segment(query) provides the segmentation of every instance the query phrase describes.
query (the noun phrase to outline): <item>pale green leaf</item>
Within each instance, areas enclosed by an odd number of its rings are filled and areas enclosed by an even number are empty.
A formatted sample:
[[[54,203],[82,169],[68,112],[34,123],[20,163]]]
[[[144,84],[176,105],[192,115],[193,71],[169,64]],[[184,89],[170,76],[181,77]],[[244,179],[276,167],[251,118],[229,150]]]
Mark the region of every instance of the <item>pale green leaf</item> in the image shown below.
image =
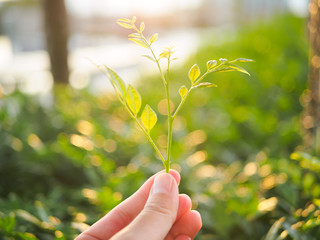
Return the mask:
[[[141,38],[141,35],[138,33],[131,33],[133,34],[129,34],[128,37],[133,38]]]
[[[110,80],[117,93],[122,101],[123,102],[125,102],[126,90],[126,86],[124,82],[113,70],[106,66],[105,67],[105,68],[108,74]]]
[[[170,52],[166,50],[165,50],[159,55],[159,59],[164,58],[170,58]]]
[[[141,97],[137,90],[135,89],[130,85],[129,84],[127,91],[126,100],[127,104],[134,115],[135,117],[138,114],[141,107]]]
[[[189,72],[189,79],[191,80],[192,84],[193,84],[200,75],[200,69],[198,65],[196,64],[194,64],[191,68]]]
[[[209,72],[213,70],[213,68],[217,65],[217,61],[215,60],[211,60],[207,62],[207,69]]]
[[[134,27],[132,25],[127,23],[117,21],[119,22],[116,23],[123,27],[128,29],[132,29]]]
[[[245,58],[237,58],[237,59],[230,61],[230,63],[237,62],[254,62],[254,60]]]
[[[143,32],[145,28],[145,26],[144,22],[141,22],[140,27],[140,32]]]
[[[135,20],[138,19],[134,16],[133,15],[132,21],[133,23],[137,21]]]
[[[143,40],[135,38],[129,38],[129,40],[130,40],[141,46],[145,48],[148,48],[149,50],[149,48],[148,44],[143,41]]]
[[[193,87],[195,88],[206,88],[215,87],[219,87],[217,85],[209,82],[204,82],[199,84],[195,86]]]
[[[117,22],[119,22],[130,23],[131,25],[131,20],[124,18],[120,19],[118,19]]]
[[[187,87],[184,85],[179,89],[179,93],[181,97],[182,100],[186,95],[188,91]]]
[[[141,56],[145,57],[150,60],[154,62],[155,62],[155,60],[152,56],[148,55],[143,55]]]
[[[237,65],[233,64],[228,64],[229,67],[239,72],[241,72],[250,76],[250,73],[248,72],[243,68]]]
[[[224,72],[235,71],[235,69],[230,67],[231,66],[225,65],[221,65],[223,66],[218,67],[213,70],[215,72]]]
[[[148,104],[147,104],[144,109],[141,116],[141,121],[147,130],[149,134],[152,128],[153,128],[157,121],[157,116],[156,114]]]
[[[156,33],[152,35],[150,39],[150,43],[153,44],[158,38],[158,33]]]

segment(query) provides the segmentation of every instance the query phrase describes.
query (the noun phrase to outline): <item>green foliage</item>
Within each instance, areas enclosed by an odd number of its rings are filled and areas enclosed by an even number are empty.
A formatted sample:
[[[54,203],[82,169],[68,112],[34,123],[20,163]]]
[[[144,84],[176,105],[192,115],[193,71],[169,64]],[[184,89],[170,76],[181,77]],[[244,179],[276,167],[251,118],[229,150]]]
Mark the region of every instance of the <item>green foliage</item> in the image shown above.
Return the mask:
[[[166,47],[157,58],[151,46],[158,38],[158,33],[153,34],[148,41],[143,32],[145,28],[145,24],[141,22],[139,29],[136,25],[136,17],[133,17],[132,20],[126,19],[120,19],[116,22],[121,26],[128,29],[132,29],[136,32],[128,35],[129,39],[140,46],[147,48],[153,56],[145,55],[142,56],[156,63],[165,89],[168,113],[168,129],[167,158],[165,159],[154,141],[150,135],[151,130],[157,122],[157,115],[148,104],[146,106],[141,116],[142,125],[138,120],[137,116],[141,106],[141,95],[130,85],[127,92],[125,90],[125,84],[117,74],[108,67],[106,67],[109,78],[117,93],[120,97],[119,99],[125,108],[136,122],[138,127],[144,132],[147,138],[163,162],[166,172],[169,172],[172,140],[172,127],[175,119],[178,113],[185,102],[188,96],[193,89],[200,88],[217,87],[217,85],[212,83],[199,83],[210,73],[215,72],[238,71],[250,75],[246,70],[234,64],[234,62],[252,62],[253,60],[243,58],[239,58],[232,61],[222,58],[220,60],[220,64],[216,67],[217,61],[215,60],[211,60],[207,62],[207,72],[200,77],[201,72],[198,65],[194,64],[189,71],[188,76],[191,82],[190,90],[184,85],[180,87],[179,93],[181,97],[181,100],[179,105],[172,115],[173,110],[170,105],[169,82],[170,67],[171,61],[176,59],[171,59],[173,47]],[[166,77],[164,74],[159,61],[164,58],[168,60]],[[98,65],[97,67],[104,72],[104,68]],[[126,104],[124,99],[126,95]]]
[[[311,156],[300,151],[290,155],[301,142],[299,120],[302,109],[299,99],[306,86],[308,51],[305,35],[304,20],[286,16],[256,27],[247,27],[233,35],[227,35],[220,46],[204,42],[198,53],[185,64],[171,73],[172,102],[175,106],[182,101],[180,87],[189,83],[187,73],[196,61],[203,73],[220,65],[221,61],[206,61],[214,56],[225,56],[231,60],[244,55],[256,60],[247,67],[252,77],[232,73],[206,75],[206,82],[219,84],[219,88],[198,89],[188,96],[187,103],[176,118],[173,127],[172,155],[173,161],[172,167],[181,171],[182,180],[179,187],[181,192],[190,195],[193,201],[193,207],[200,211],[204,225],[197,239],[221,239],[225,240],[264,239],[319,239],[320,187],[318,156]],[[134,111],[127,104],[128,88],[121,88],[121,81],[114,74],[116,95],[93,96],[85,90],[77,91],[67,87],[56,87],[54,105],[47,107],[42,106],[37,98],[16,92],[0,98],[0,239],[72,239],[78,234],[135,191],[152,174],[162,169],[161,161],[156,161],[149,144],[129,120]],[[143,76],[149,80],[135,86],[143,95],[143,101],[157,111],[157,123],[150,132],[161,149],[167,146],[167,135],[163,134],[167,129],[167,105],[161,91],[154,91],[163,86],[157,77]],[[163,58],[172,60],[172,47],[163,50]],[[119,100],[122,90],[124,102],[131,112],[127,112]],[[216,43],[225,34],[215,34]],[[182,90],[183,96],[190,91],[191,87]],[[100,66],[106,75],[110,74],[104,66]],[[132,90],[131,102],[137,102]],[[137,118],[144,110],[137,111]]]

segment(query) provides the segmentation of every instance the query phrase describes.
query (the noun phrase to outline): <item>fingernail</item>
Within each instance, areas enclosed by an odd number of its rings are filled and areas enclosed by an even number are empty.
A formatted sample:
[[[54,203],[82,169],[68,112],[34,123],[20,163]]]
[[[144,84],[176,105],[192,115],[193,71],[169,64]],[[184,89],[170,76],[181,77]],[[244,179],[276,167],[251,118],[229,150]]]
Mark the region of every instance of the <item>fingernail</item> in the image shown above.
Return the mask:
[[[153,193],[170,193],[171,191],[172,186],[173,178],[170,174],[164,173],[157,175],[154,181],[153,188]]]

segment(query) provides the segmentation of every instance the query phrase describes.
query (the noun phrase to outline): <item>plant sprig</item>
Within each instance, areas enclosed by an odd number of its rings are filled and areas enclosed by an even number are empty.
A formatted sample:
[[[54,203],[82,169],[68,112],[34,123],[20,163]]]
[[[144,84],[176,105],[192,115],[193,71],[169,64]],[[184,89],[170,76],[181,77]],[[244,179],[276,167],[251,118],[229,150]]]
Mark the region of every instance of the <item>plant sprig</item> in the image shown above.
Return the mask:
[[[139,115],[142,103],[141,95],[139,93],[133,86],[129,85],[127,87],[123,80],[112,69],[107,66],[103,66],[96,64],[101,71],[109,78],[121,103],[136,122],[138,126],[146,136],[149,141],[163,162],[166,172],[169,172],[170,168],[170,161],[172,141],[173,122],[188,97],[193,90],[199,88],[204,88],[217,87],[217,84],[202,81],[209,73],[218,72],[238,71],[250,75],[245,69],[235,64],[236,63],[247,62],[253,62],[253,60],[244,58],[240,58],[230,61],[223,58],[219,59],[219,62],[215,60],[209,60],[207,63],[207,69],[205,73],[201,75],[200,67],[195,63],[190,69],[188,75],[191,85],[188,89],[185,85],[180,87],[179,92],[181,99],[179,104],[175,111],[171,111],[169,85],[171,80],[169,79],[171,62],[177,58],[172,58],[173,51],[173,47],[167,47],[158,55],[156,55],[151,46],[158,40],[158,33],[153,34],[150,38],[145,37],[143,33],[145,25],[142,21],[138,27],[136,21],[136,16],[131,19],[120,19],[116,22],[121,26],[128,29],[132,29],[134,32],[128,35],[129,40],[150,51],[151,55],[142,55],[145,57],[155,63],[156,63],[162,81],[164,86],[167,103],[168,115],[168,132],[167,151],[166,158],[164,157],[156,144],[150,134],[157,121],[157,114],[147,103],[139,118]],[[166,73],[165,75],[160,65],[160,59],[167,59],[167,66]]]

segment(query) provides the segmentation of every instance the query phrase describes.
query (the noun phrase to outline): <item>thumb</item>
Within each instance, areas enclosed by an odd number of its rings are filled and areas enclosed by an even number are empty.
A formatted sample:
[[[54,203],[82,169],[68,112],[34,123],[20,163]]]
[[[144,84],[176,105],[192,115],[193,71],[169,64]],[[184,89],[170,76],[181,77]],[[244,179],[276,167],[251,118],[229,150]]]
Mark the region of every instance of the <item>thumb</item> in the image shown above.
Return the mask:
[[[155,179],[147,201],[144,208],[136,218],[124,229],[114,236],[113,240],[120,239],[130,239],[134,240],[137,239],[141,240],[145,239],[152,240],[164,239],[167,234],[175,221],[177,213],[179,200],[179,196],[178,187],[176,182],[172,175],[166,173],[158,174]]]

